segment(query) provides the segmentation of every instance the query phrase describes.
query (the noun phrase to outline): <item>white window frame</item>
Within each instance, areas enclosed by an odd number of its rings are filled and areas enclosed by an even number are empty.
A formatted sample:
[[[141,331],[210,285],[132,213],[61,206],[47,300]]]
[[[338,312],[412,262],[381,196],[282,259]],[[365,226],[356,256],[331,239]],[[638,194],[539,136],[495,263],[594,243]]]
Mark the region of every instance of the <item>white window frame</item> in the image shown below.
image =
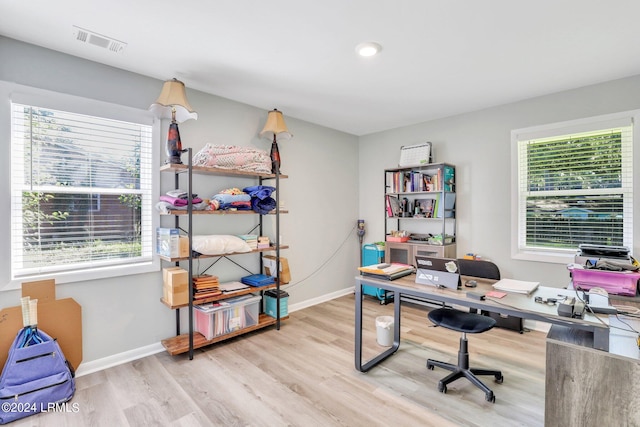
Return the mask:
[[[4,108],[0,108],[0,112],[5,112],[6,117],[0,118],[0,123],[7,123],[8,132],[2,134],[11,139],[11,112],[9,107],[12,102],[70,112],[144,124],[152,126],[152,141],[151,170],[151,187],[152,207],[159,194],[159,170],[158,166],[160,157],[161,121],[157,119],[148,111],[120,105],[4,82],[0,82],[0,95],[8,97],[6,113]],[[13,271],[8,278],[8,282],[0,283],[0,290],[19,289],[21,282],[46,279],[53,279],[58,283],[66,283],[86,281],[159,271],[160,267],[160,260],[154,255],[155,241],[155,230],[159,225],[159,216],[152,211],[150,215],[151,221],[146,224],[147,231],[151,237],[151,257],[142,261],[136,260],[128,264],[108,265],[73,271],[38,273],[23,277],[13,277]],[[10,235],[10,219],[5,225],[8,235]],[[9,245],[6,253],[12,253]],[[11,260],[5,266],[11,267]],[[11,240],[6,238],[5,244]],[[9,194],[12,188],[8,188]]]
[[[512,130],[511,135],[511,255],[513,259],[522,260],[566,264],[574,262],[575,250],[553,250],[549,248],[539,249],[524,248],[522,243],[523,239],[521,233],[526,232],[525,228],[522,224],[524,214],[521,211],[520,205],[518,158],[519,141],[545,138],[576,133],[581,133],[623,126],[633,125],[632,147],[636,148],[640,138],[640,129],[636,126],[640,121],[640,110],[623,112],[562,122]],[[639,197],[633,197],[631,208],[631,215],[632,221],[626,223],[625,246],[634,246],[638,242],[637,227],[640,211],[638,204]],[[640,150],[634,148],[632,158],[623,160],[629,162],[632,171],[637,170],[639,164],[638,159]],[[633,173],[632,184],[635,193],[640,188],[639,183],[638,173]],[[632,236],[629,242],[628,236]],[[633,251],[634,247],[629,247]]]

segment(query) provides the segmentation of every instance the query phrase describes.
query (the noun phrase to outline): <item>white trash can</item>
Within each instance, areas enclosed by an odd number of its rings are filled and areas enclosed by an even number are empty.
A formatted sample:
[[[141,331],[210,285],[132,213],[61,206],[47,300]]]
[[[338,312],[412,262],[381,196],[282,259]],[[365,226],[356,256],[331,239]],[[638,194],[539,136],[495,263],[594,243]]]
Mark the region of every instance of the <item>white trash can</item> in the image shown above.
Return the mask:
[[[393,345],[394,339],[394,318],[391,316],[380,316],[376,318],[377,342],[379,345],[388,347]]]

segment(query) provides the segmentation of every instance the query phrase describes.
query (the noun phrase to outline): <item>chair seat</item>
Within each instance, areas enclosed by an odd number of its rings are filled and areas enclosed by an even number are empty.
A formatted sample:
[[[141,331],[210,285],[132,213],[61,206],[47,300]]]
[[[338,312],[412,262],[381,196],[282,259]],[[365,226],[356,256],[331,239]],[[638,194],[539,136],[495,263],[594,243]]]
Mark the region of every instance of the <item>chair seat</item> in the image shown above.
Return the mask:
[[[495,326],[496,322],[493,318],[473,313],[464,312],[448,308],[441,308],[429,311],[428,315],[430,321],[439,326],[460,332],[467,333],[481,333],[491,329]]]

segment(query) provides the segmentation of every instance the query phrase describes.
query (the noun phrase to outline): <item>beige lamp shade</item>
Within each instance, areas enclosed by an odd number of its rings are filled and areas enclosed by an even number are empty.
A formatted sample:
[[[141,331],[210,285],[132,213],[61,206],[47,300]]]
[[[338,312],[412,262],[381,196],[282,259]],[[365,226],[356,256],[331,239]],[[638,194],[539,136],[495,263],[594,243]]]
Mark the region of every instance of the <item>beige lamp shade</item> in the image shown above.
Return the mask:
[[[274,109],[275,110],[269,111],[266,123],[263,129],[260,133],[260,136],[265,138],[272,139],[275,137],[276,140],[286,140],[291,139],[293,135],[289,133],[286,125],[281,111]]]
[[[164,83],[161,93],[156,102],[151,105],[149,109],[156,117],[163,118],[173,118],[172,114],[175,109],[175,120],[180,123],[190,119],[197,119],[197,113],[190,105],[187,99],[184,83],[174,78]]]

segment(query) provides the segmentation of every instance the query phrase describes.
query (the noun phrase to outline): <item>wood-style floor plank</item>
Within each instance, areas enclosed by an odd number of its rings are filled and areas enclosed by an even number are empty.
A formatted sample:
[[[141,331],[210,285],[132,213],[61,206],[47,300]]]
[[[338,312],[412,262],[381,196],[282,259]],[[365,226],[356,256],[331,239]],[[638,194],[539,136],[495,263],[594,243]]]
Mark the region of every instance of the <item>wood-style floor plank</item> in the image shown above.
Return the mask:
[[[468,335],[471,366],[501,369],[504,376],[503,384],[495,384],[491,376],[483,378],[496,395],[495,405],[485,401],[484,393],[463,379],[450,384],[446,394],[438,393],[437,382],[449,373],[439,368],[430,371],[426,367],[427,358],[456,363],[459,333],[430,326],[424,307],[404,305],[401,322],[402,340],[400,351],[367,373],[359,373],[354,366],[354,296],[350,295],[290,314],[290,318],[282,323],[280,331],[268,328],[197,350],[192,361],[185,355],[172,356],[164,352],[76,379],[77,391],[71,403],[76,405],[76,411],[39,414],[13,423],[12,426],[149,426],[387,426],[542,426],[544,422],[545,334],[537,332],[519,333],[496,328],[481,335]],[[384,306],[367,296],[363,311],[363,352],[366,360],[384,349],[376,343],[375,317],[392,314],[392,305]]]

